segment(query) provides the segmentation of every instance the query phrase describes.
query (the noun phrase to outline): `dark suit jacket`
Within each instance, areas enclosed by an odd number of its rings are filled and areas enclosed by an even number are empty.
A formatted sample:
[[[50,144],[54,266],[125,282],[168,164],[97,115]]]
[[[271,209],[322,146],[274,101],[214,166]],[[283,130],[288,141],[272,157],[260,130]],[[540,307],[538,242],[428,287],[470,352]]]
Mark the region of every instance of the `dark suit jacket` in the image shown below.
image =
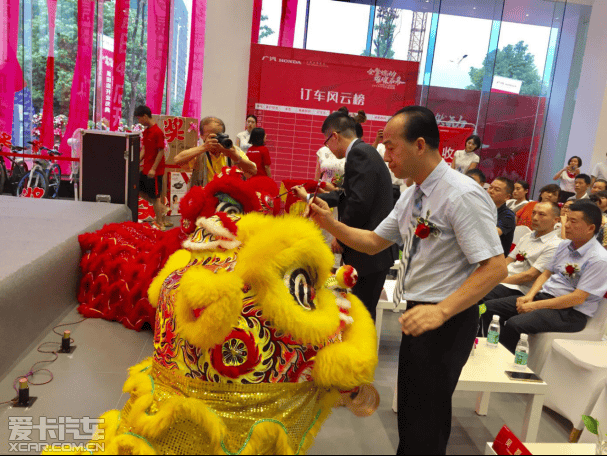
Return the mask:
[[[390,213],[394,206],[391,177],[384,161],[375,149],[361,140],[357,140],[348,154],[346,159],[343,189],[317,196],[324,200],[332,207],[338,207],[340,221],[348,226],[366,230],[374,230]],[[373,256],[358,252],[344,245],[343,262],[357,269],[358,273],[362,276],[386,270],[394,264],[394,250],[389,248]]]

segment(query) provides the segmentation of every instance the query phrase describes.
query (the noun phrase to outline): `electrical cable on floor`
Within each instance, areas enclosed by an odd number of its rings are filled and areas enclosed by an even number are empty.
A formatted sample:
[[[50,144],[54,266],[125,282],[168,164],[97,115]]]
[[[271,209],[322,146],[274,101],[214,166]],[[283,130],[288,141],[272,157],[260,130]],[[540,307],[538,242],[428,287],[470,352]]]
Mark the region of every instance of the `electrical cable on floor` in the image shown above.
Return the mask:
[[[18,396],[19,393],[18,384],[21,379],[27,379],[29,384],[33,386],[39,386],[46,385],[52,382],[54,378],[52,372],[48,369],[44,368],[38,369],[34,369],[37,365],[46,363],[51,364],[55,362],[59,358],[58,349],[50,351],[41,350],[46,345],[57,345],[61,346],[61,342],[42,342],[37,348],[37,352],[44,354],[50,354],[54,355],[54,359],[45,360],[34,363],[27,374],[17,377],[13,383],[13,387]],[[47,381],[39,383],[34,383],[30,381],[30,378],[39,373],[45,373],[50,377]],[[51,330],[57,335],[62,336],[62,334],[56,331],[57,328],[76,325],[83,322],[89,318],[84,318],[75,322],[57,325]],[[18,402],[16,398],[8,401],[0,402],[0,405],[11,404],[15,404]],[[70,343],[74,344],[74,339],[70,338]]]

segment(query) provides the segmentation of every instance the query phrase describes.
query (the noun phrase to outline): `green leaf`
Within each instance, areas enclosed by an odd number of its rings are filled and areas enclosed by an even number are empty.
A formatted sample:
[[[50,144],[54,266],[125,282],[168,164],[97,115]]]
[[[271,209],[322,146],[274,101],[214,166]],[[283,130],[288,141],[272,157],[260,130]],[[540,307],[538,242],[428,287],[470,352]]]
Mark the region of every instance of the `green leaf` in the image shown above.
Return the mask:
[[[589,416],[583,414],[582,418],[587,430],[593,434],[598,435],[599,422],[595,419]]]

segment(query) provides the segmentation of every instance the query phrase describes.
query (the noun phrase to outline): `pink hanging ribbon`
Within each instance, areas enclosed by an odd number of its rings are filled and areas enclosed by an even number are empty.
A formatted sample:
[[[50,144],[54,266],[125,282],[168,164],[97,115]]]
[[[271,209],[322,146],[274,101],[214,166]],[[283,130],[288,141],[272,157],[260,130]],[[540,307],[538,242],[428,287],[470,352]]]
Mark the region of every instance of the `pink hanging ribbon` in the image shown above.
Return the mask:
[[[14,97],[17,81],[16,83],[19,66],[16,52],[18,40],[19,16],[20,0],[5,0],[0,3],[0,24],[2,24],[0,31],[0,133],[4,133],[8,135],[12,133],[12,129],[14,106]]]
[[[54,41],[56,18],[57,0],[47,0],[49,31],[49,44],[46,68],[43,108],[43,112],[40,129],[41,133],[40,140],[47,147],[54,148],[54,114],[53,110],[54,86]]]
[[[282,0],[282,9],[279,36],[278,46],[287,47],[293,47],[294,41],[296,20],[297,16],[297,10],[298,0]]]
[[[78,47],[70,100],[70,107],[67,128],[59,149],[62,154],[69,156],[71,149],[67,142],[78,128],[86,128],[88,123],[89,113],[89,102],[91,79],[92,56],[95,3],[93,0],[78,0]]]
[[[128,31],[129,7],[129,0],[116,0],[115,9],[114,48],[114,57],[113,80],[111,109],[110,120],[110,130],[115,131],[119,128],[122,112],[122,101],[124,90],[124,85]]]
[[[169,10],[171,3],[169,0],[149,0],[148,7],[148,24],[147,29],[148,33],[147,54],[147,86],[146,90],[147,100],[147,104],[150,108],[153,114],[160,114],[162,109],[162,104],[165,86],[166,74],[168,58],[168,49],[170,25],[169,21],[170,17]],[[193,19],[195,20],[195,12],[193,12]]]
[[[261,18],[263,0],[254,0],[253,13],[252,24],[251,43],[258,44],[259,39]]]
[[[193,0],[192,21],[192,30],[190,42],[190,50],[188,76],[184,103],[182,113],[182,117],[191,117],[199,119],[201,115],[201,97],[203,86],[204,54],[205,40],[206,8],[206,0]]]

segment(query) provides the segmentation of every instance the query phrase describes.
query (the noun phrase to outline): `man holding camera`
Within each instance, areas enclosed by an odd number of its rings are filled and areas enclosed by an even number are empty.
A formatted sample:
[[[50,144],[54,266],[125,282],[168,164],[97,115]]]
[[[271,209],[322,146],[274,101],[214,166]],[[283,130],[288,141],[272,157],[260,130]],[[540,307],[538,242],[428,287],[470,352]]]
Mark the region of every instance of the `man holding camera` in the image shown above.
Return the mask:
[[[245,153],[233,144],[225,132],[225,124],[221,119],[213,117],[206,117],[200,121],[200,129],[202,144],[193,148],[183,151],[176,156],[174,160],[178,166],[192,161],[192,179],[189,186],[204,186],[220,173],[224,167],[236,165],[245,173],[249,175],[257,175],[256,165],[248,159]]]

